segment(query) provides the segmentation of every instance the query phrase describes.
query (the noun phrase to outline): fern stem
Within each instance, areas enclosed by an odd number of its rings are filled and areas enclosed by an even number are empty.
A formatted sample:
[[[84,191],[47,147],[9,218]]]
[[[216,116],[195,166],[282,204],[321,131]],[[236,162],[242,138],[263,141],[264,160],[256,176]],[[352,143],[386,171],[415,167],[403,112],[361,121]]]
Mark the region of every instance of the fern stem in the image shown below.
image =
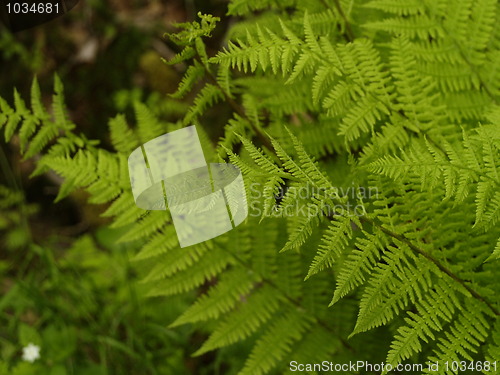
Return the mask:
[[[265,278],[258,274],[262,283],[266,283],[281,294],[285,299],[289,303],[295,307],[295,308],[307,311],[305,307],[296,299],[292,298],[285,292],[281,289],[279,287],[275,282],[270,279]],[[224,247],[220,247],[222,251],[226,252],[233,258],[242,266],[246,269],[252,272],[256,272],[251,266],[237,255],[231,252]],[[316,317],[312,313],[309,315],[314,317],[314,321],[328,331],[335,335],[336,333],[333,328],[329,326],[326,322]],[[342,337],[339,336],[337,337],[343,346],[354,354],[356,354],[356,350]]]
[[[421,255],[433,263],[443,272],[467,290],[473,297],[487,305],[490,310],[497,316],[500,316],[500,311],[490,302],[465,283],[465,281],[461,279],[456,275],[449,269],[431,255],[424,250],[419,247],[415,245],[407,238],[403,235],[394,232],[386,228],[381,224],[372,219],[362,216],[360,218],[361,222],[365,222],[377,227],[384,233],[391,237],[396,239],[404,243],[412,250],[416,253]]]
[[[343,20],[344,21],[345,29],[345,33],[342,34],[344,38],[345,38],[347,42],[351,42],[354,41],[355,37],[350,24],[343,10],[339,0],[334,0],[334,4],[336,9]],[[330,8],[328,4],[327,5],[326,0],[321,0],[321,1],[324,5],[326,8]]]
[[[248,121],[252,128],[263,145],[267,148],[272,151],[273,149],[271,142],[269,140],[262,132],[252,121],[247,115],[241,105],[233,99],[219,83],[216,78],[210,70],[206,64],[204,64],[197,58],[198,61],[203,65],[208,76],[214,85],[222,92],[224,96],[226,101],[235,112],[240,116]]]

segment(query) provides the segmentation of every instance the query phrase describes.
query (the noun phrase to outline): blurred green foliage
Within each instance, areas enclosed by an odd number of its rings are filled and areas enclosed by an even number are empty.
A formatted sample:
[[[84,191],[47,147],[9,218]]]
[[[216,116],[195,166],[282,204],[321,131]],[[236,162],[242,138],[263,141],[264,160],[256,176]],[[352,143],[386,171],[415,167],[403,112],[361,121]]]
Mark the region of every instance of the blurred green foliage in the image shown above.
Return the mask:
[[[75,194],[72,201],[53,206],[51,193],[47,196],[51,183],[44,177],[29,181],[30,164],[26,170],[16,155],[16,146],[0,140],[0,375],[101,375],[217,373],[217,364],[201,365],[203,359],[189,360],[202,336],[192,329],[173,330],[165,327],[188,307],[196,295],[164,299],[146,299],[145,288],[139,281],[145,272],[130,258],[138,251],[136,246],[115,245],[123,230],[105,229],[99,216],[102,211],[77,207],[86,198]],[[0,25],[0,96],[9,97],[13,85],[25,93],[34,75],[38,76],[42,89],[47,88],[55,71],[64,77],[68,102],[74,110],[71,116],[77,119],[86,134],[107,143],[107,120],[118,111],[132,117],[134,102],[143,101],[161,118],[173,120],[184,114],[188,105],[166,99],[165,94],[175,90],[179,77],[178,71],[166,69],[154,47],[163,44],[161,37],[168,25],[161,16],[169,9],[175,9],[177,13],[165,15],[181,21],[186,15],[184,1],[172,2],[173,8],[148,8],[143,2],[116,2],[110,6],[99,1],[85,1],[65,17],[33,29],[13,34]],[[23,349],[30,344],[40,347],[40,358],[31,363],[22,359]],[[144,8],[158,12],[151,21],[143,25],[140,20],[148,15]],[[78,227],[81,220],[95,229],[91,231]],[[90,55],[80,56],[85,47]],[[93,52],[91,43],[97,43]]]
[[[0,221],[2,233],[6,232],[0,264],[0,273],[2,296],[0,300],[0,373],[17,375],[88,374],[154,374],[187,373],[186,351],[189,346],[189,332],[168,330],[162,322],[170,322],[188,306],[189,297],[176,298],[166,301],[146,299],[144,289],[137,281],[141,271],[133,267],[130,258],[134,252],[134,248],[115,244],[120,234],[118,230],[100,229],[93,235],[81,236],[62,252],[53,251],[64,248],[63,243],[68,243],[72,240],[63,236],[52,236],[43,247],[26,240],[30,238],[29,228],[22,226],[23,214],[34,214],[33,205],[21,210],[24,198],[18,193],[2,188]],[[41,348],[41,358],[32,363],[20,360],[22,349],[31,343]]]

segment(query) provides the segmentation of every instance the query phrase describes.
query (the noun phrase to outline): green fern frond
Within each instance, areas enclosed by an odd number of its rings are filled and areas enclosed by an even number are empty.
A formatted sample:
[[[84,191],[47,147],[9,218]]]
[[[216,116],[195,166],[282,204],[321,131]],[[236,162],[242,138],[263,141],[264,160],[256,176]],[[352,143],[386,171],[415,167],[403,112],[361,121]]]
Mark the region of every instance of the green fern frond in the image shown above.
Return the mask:
[[[384,250],[387,245],[386,240],[383,236],[377,235],[365,234],[367,238],[359,238],[356,243],[356,247],[343,263],[336,281],[337,285],[332,299],[329,305],[333,305],[357,287],[366,281],[366,277],[372,273],[375,266],[378,262]]]
[[[183,46],[190,45],[197,39],[202,37],[206,37],[210,36],[220,18],[214,16],[209,14],[203,14],[200,12],[198,12],[199,22],[196,21],[192,22],[180,23],[176,23],[175,26],[181,30],[176,33],[165,35],[168,37],[174,42],[179,45]]]
[[[31,176],[39,175],[47,171],[46,159],[57,157],[68,157],[80,149],[91,148],[98,144],[98,141],[89,140],[83,135],[77,135],[72,132],[76,125],[69,120],[64,102],[63,86],[59,77],[55,75],[51,112],[45,108],[42,102],[38,80],[34,80],[31,87],[31,109],[27,108],[25,102],[15,89],[14,94],[14,108],[10,107],[4,99],[0,98],[0,130],[3,126],[6,140],[10,140],[17,131],[24,159],[32,158],[45,150],[45,154],[40,156],[40,161]]]
[[[195,85],[200,79],[204,77],[205,73],[205,68],[199,63],[195,62],[194,64],[189,66],[176,92],[170,95],[172,98],[179,99],[183,98],[188,92],[192,91]]]
[[[432,188],[443,181],[446,190],[445,198],[456,197],[457,202],[461,202],[468,196],[472,182],[477,182],[476,195],[476,221],[475,226],[487,230],[495,225],[499,220],[498,207],[498,194],[494,191],[500,184],[497,171],[500,152],[498,145],[498,131],[492,127],[481,127],[472,135],[465,134],[463,143],[460,147],[445,143],[446,154],[444,154],[432,144],[415,142],[409,152],[403,152],[401,157],[397,156],[386,156],[368,165],[368,169],[376,173],[380,173],[395,179],[400,179],[409,174],[414,174],[420,176],[422,187]]]
[[[188,45],[179,53],[173,58],[169,60],[162,59],[163,62],[168,65],[175,65],[191,59],[195,57],[196,55],[196,51],[193,47]]]
[[[366,164],[385,155],[396,152],[397,150],[402,149],[409,143],[409,136],[408,131],[404,126],[389,124],[385,124],[381,129],[372,139],[373,142],[364,147],[363,154],[360,158],[359,161],[361,165]]]
[[[134,102],[134,110],[137,121],[137,133],[140,140],[142,144],[143,144],[165,133],[166,129],[166,126],[160,122],[156,116],[142,103],[138,102]]]
[[[496,244],[496,245],[492,254],[488,259],[488,260],[495,259],[500,259],[500,236]]]
[[[246,301],[242,304],[225,319],[219,323],[212,334],[199,350],[194,353],[194,355],[200,355],[209,351],[226,346],[244,339],[256,332],[258,328],[270,320],[274,313],[278,310],[280,301],[273,292],[273,290],[267,287],[263,287],[249,296]]]
[[[115,219],[111,225],[112,228],[119,228],[124,227],[133,223],[137,222],[138,219],[144,215],[144,210],[140,209],[135,203],[134,198],[131,191],[124,191],[118,198],[113,201],[110,205],[102,214],[102,216],[107,217],[112,217]]]
[[[111,141],[116,151],[129,154],[139,146],[139,144],[135,134],[130,128],[127,123],[126,119],[124,115],[119,115],[109,121],[109,125]]]
[[[405,38],[401,37],[393,39],[392,44],[391,69],[395,78],[395,83],[398,93],[398,101],[407,118],[416,125],[417,129],[425,129],[435,125],[443,115],[443,107],[439,108],[435,102],[435,81],[428,76],[423,76],[417,73],[415,59],[412,55],[412,50],[410,42]]]
[[[284,173],[269,157],[265,155],[264,151],[254,146],[252,142],[238,135],[242,143],[249,153],[250,156],[255,163],[264,171],[270,175],[277,174],[285,175]]]
[[[122,155],[120,156],[108,153],[103,150],[99,150],[97,154],[90,152],[79,151],[74,158],[58,156],[45,158],[43,163],[66,179],[61,187],[56,202],[62,199],[75,189],[84,188],[92,194],[90,201],[93,203],[103,203],[111,201],[120,195],[124,189],[129,189],[128,180],[128,166],[126,158]]]
[[[343,251],[349,244],[350,239],[353,237],[353,232],[351,219],[348,217],[341,216],[331,221],[332,222],[324,234],[316,256],[315,256],[307,274],[306,279],[327,268],[332,267],[334,263],[341,255]]]
[[[282,252],[299,247],[305,243],[307,239],[312,235],[313,229],[319,225],[320,221],[320,217],[322,208],[319,205],[309,204],[305,206],[306,216],[300,217],[296,220],[296,224],[290,229],[290,234],[289,238],[287,242],[279,252]]]
[[[248,273],[242,273],[238,270],[232,271],[222,275],[216,286],[210,289],[208,293],[202,296],[169,326],[173,327],[189,323],[193,323],[205,321],[211,319],[218,319],[220,316],[229,312],[236,306],[242,296],[249,295],[256,283],[260,281],[255,275]]]
[[[166,253],[178,246],[178,239],[177,241],[175,230],[173,226],[164,226],[165,222],[162,222],[159,228],[157,223],[153,223],[157,229],[156,229],[152,235],[148,228],[146,228],[151,238],[146,244],[141,247],[141,249],[134,258],[135,261],[139,261],[156,257]],[[165,219],[161,216],[169,216],[165,213],[161,214],[159,219]],[[147,237],[140,234],[142,238]]]
[[[397,17],[387,18],[382,21],[378,21],[365,24],[364,26],[371,29],[389,32],[395,34],[399,34],[409,38],[415,38],[417,37],[421,39],[436,38],[444,34],[438,22],[434,19],[424,14],[416,14],[405,17],[407,18]]]
[[[264,203],[263,208],[262,219],[266,217],[272,216],[272,213],[277,207],[276,197],[279,195],[281,188],[284,184],[283,178],[279,176],[273,176],[266,181],[264,185],[263,191]]]
[[[440,283],[434,286],[435,290],[429,290],[427,295],[416,307],[417,313],[407,311],[408,317],[404,319],[406,324],[399,328],[387,357],[387,363],[394,365],[401,363],[422,350],[422,342],[426,343],[436,339],[436,333],[442,331],[445,324],[451,322],[458,306],[460,306],[459,301],[454,291],[449,284]]]
[[[294,6],[297,2],[297,0],[286,0],[283,2],[279,2],[275,0],[259,0],[250,2],[243,0],[235,0],[230,2],[228,9],[228,15],[236,15],[238,16],[247,15],[255,11],[267,9],[281,9],[286,7],[290,7]]]
[[[192,123],[195,119],[204,113],[207,109],[220,101],[224,99],[224,95],[222,91],[215,85],[207,84],[200,92],[197,96],[192,107],[186,115],[183,122],[187,125]]]
[[[330,118],[321,118],[317,121],[311,122],[305,120],[304,125],[297,129],[296,135],[301,141],[308,154],[315,158],[319,158],[338,153],[341,153],[344,148],[345,139],[337,134],[338,125],[338,121]]]
[[[167,224],[171,223],[171,217],[166,212],[162,211],[150,211],[139,220],[135,226],[119,239],[120,242],[131,242],[136,241],[142,239],[148,239],[158,231],[165,228]]]
[[[423,12],[425,8],[419,1],[412,1],[400,2],[396,0],[376,0],[365,3],[363,7],[377,9],[394,14],[401,16],[405,16],[418,14]]]
[[[450,328],[450,332],[446,332],[444,337],[439,339],[438,348],[435,352],[435,356],[430,357],[430,360],[437,361],[449,360],[454,361],[459,361],[464,359],[469,361],[473,361],[473,357],[468,353],[476,353],[478,347],[485,339],[488,335],[489,325],[485,315],[487,314],[483,306],[476,302],[472,302],[462,312],[453,323]]]
[[[276,319],[266,333],[258,340],[245,364],[244,368],[240,371],[239,375],[259,375],[267,373],[276,366],[291,349],[291,346],[302,338],[303,334],[311,325],[311,323],[305,314],[292,310],[285,316]],[[272,353],[268,348],[273,348]]]
[[[430,279],[430,270],[429,263],[424,260],[414,257],[407,247],[398,244],[399,249],[390,249],[393,251],[386,252],[383,257],[385,264],[379,263],[372,276],[367,287],[362,296],[360,304],[360,309],[356,325],[351,335],[362,332],[387,323],[410,303],[414,303],[421,298],[425,294],[432,283]]]
[[[248,120],[236,114],[234,118],[227,123],[224,128],[224,135],[218,143],[219,156],[223,159],[226,155],[225,150],[229,149],[229,150],[233,149],[233,146],[239,142],[239,137],[236,135],[246,136],[246,132],[250,124]]]

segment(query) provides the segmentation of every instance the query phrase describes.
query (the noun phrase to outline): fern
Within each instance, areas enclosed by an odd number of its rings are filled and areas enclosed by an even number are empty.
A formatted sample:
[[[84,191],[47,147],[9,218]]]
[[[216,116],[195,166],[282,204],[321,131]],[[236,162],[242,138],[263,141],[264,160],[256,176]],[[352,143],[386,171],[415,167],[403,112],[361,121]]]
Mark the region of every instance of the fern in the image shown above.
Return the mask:
[[[72,154],[81,148],[95,146],[98,142],[89,140],[83,135],[75,135],[72,131],[75,126],[68,120],[64,103],[63,84],[57,75],[54,81],[54,93],[52,103],[51,114],[42,103],[39,85],[35,78],[31,87],[31,110],[15,89],[14,93],[14,107],[10,106],[4,99],[0,99],[0,128],[3,128],[5,140],[9,141],[16,132],[18,133],[22,155],[27,159],[45,151],[45,157],[52,156],[64,156]],[[40,174],[44,172],[43,163],[32,174]],[[59,137],[60,132],[64,133],[64,137]]]
[[[379,361],[385,357],[388,364],[457,361],[496,360],[500,351],[498,281],[500,198],[499,188],[500,132],[498,50],[498,5],[492,1],[408,1],[375,0],[351,3],[346,1],[257,1],[231,0],[228,13],[242,18],[228,34],[227,44],[212,56],[205,44],[219,21],[214,17],[200,14],[200,20],[178,25],[181,31],[168,37],[182,49],[170,63],[184,63],[187,67],[175,98],[195,98],[178,123],[165,123],[146,105],[134,101],[136,125],[129,125],[121,114],[110,121],[110,138],[117,153],[97,148],[96,144],[76,135],[63,104],[62,87],[57,79],[52,114],[43,107],[35,80],[30,110],[17,92],[12,106],[0,99],[0,124],[7,139],[19,137],[28,157],[41,153],[37,173],[52,169],[65,178],[58,199],[81,187],[89,192],[91,203],[106,204],[104,216],[113,218],[112,227],[124,227],[123,243],[141,248],[134,259],[145,273],[143,286],[151,296],[196,295],[196,300],[171,326],[190,325],[207,333],[208,339],[193,353],[198,356],[217,349],[222,357],[230,345],[243,354],[231,373],[260,374],[287,372],[290,361]],[[233,162],[244,174],[250,214],[246,223],[227,234],[185,249],[179,248],[168,212],[146,212],[136,207],[129,187],[125,156],[139,145],[159,135],[191,123],[213,127],[219,139],[213,141],[202,131],[204,147],[214,160]],[[204,116],[214,104],[227,108],[230,119],[208,124]],[[376,188],[376,196],[352,194],[362,188]],[[455,373],[440,366],[439,374]]]
[[[428,142],[415,142],[409,152],[405,152],[401,157],[395,156],[386,156],[369,165],[369,169],[396,179],[413,172],[420,177],[423,188],[431,188],[442,179],[445,190],[444,198],[448,199],[454,197],[457,204],[462,202],[470,195],[471,187],[475,185],[476,217],[474,226],[479,229],[489,230],[497,225],[499,218],[498,186],[500,182],[497,171],[500,152],[497,141],[500,135],[498,126],[481,126],[472,134],[464,134],[464,139],[459,149],[447,144],[443,145],[446,151],[444,154],[433,145]]]

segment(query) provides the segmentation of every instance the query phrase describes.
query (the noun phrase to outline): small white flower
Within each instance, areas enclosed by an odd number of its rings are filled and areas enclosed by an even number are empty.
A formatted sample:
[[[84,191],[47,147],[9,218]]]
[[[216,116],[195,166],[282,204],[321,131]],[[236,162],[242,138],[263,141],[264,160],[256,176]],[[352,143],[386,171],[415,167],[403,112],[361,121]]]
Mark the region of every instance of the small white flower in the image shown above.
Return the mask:
[[[24,347],[23,350],[23,354],[22,356],[23,360],[32,363],[36,360],[40,358],[40,347],[31,343]]]

